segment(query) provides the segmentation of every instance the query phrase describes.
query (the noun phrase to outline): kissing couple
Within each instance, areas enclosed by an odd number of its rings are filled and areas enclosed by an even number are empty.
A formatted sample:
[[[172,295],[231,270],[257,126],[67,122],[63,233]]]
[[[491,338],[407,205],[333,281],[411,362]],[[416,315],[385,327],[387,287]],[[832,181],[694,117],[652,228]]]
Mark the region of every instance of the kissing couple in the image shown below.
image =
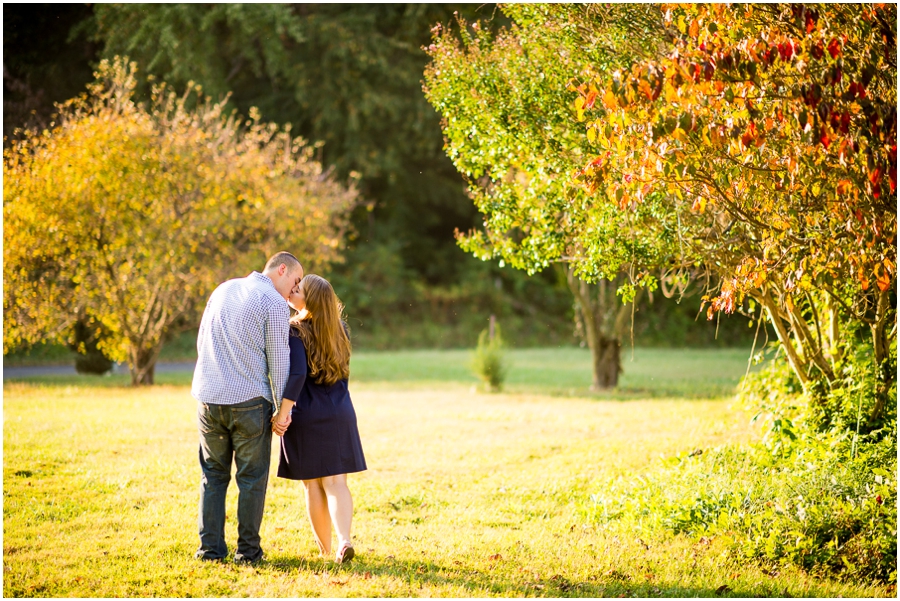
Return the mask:
[[[332,523],[337,535],[336,563],[349,562],[355,555],[350,534],[353,508],[346,474],[367,470],[348,386],[351,346],[348,328],[342,318],[343,307],[329,282],[318,275],[305,275],[298,259],[289,252],[278,252],[267,261],[262,272],[224,282],[211,293],[201,320],[197,342],[198,358],[192,381],[192,395],[198,402],[199,460],[202,471],[199,512],[200,545],[195,557],[205,560],[226,560],[228,553],[225,536],[226,494],[234,462],[238,491],[238,534],[235,563],[255,563],[263,558],[259,531],[263,516],[270,464],[272,433],[281,437],[278,477],[303,481],[308,516],[321,555],[332,558]]]

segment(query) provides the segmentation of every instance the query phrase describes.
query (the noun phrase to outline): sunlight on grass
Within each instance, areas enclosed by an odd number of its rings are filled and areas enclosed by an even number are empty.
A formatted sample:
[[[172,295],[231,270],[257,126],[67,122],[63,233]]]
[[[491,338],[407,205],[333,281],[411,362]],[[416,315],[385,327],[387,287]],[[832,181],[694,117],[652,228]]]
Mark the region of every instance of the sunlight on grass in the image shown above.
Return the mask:
[[[639,533],[582,521],[580,510],[598,480],[642,470],[662,457],[755,437],[746,417],[724,397],[683,401],[667,397],[622,400],[590,396],[550,396],[540,390],[563,391],[567,377],[561,374],[576,355],[554,359],[550,351],[523,351],[514,393],[480,394],[458,370],[465,358],[448,353],[384,354],[356,356],[352,389],[369,470],[350,479],[355,503],[354,532],[359,558],[342,568],[317,558],[299,483],[271,478],[261,536],[267,560],[256,567],[201,563],[191,559],[198,542],[196,522],[199,484],[195,406],[185,382],[139,390],[118,386],[110,379],[4,383],[4,594],[8,596],[249,596],[253,597],[358,596],[715,596],[717,591],[734,596],[878,596],[883,589],[814,578],[787,567],[774,577],[731,556],[725,548],[680,537],[645,541]],[[674,381],[690,372],[702,378],[702,364],[712,360],[702,354],[683,359],[680,367],[648,367],[636,389],[660,379]],[[228,541],[232,548],[236,537],[234,484],[228,496]],[[715,363],[706,379],[728,381],[723,366]],[[444,381],[426,381],[431,365]],[[402,382],[403,362],[414,383]],[[739,373],[742,357],[736,357],[731,368]]]

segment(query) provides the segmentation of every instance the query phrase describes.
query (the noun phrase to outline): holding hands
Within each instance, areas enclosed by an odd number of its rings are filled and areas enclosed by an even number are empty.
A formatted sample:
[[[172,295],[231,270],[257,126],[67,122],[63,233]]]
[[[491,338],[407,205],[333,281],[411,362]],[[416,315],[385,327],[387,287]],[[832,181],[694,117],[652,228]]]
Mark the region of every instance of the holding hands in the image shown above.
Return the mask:
[[[291,411],[294,405],[294,402],[283,398],[280,410],[272,419],[272,432],[278,436],[283,436],[291,422]]]

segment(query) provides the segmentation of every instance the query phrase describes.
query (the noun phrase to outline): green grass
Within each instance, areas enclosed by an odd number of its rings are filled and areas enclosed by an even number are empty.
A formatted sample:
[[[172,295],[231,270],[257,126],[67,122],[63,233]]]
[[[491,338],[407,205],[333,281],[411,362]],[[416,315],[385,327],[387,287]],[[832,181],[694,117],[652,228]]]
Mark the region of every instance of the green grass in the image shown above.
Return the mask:
[[[662,457],[756,437],[727,396],[709,396],[738,379],[746,368],[746,354],[636,350],[634,364],[625,363],[624,395],[587,395],[584,350],[515,352],[508,393],[487,394],[476,391],[463,352],[361,353],[354,358],[352,389],[369,470],[350,479],[355,504],[354,535],[358,558],[343,568],[317,559],[299,483],[271,478],[262,533],[267,560],[256,567],[201,563],[191,559],[197,544],[196,522],[199,476],[195,406],[189,392],[189,374],[159,374],[163,386],[129,389],[124,376],[48,378],[4,382],[4,596],[193,596],[308,597],[668,596],[886,596],[888,589],[815,577],[786,566],[775,573],[738,559],[720,542],[668,536],[648,537],[638,531],[584,521],[582,508],[598,482],[647,469]],[[233,485],[228,497],[228,541],[234,548],[236,492]],[[686,400],[672,393],[699,393]]]

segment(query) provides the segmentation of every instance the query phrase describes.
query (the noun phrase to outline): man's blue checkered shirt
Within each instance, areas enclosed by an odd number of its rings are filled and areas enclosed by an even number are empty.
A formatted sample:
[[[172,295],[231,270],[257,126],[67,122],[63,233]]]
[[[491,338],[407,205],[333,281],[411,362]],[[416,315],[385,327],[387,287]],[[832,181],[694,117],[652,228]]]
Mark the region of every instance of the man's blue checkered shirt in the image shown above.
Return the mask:
[[[192,396],[202,403],[222,405],[236,404],[261,396],[273,403],[278,411],[289,370],[289,309],[285,299],[278,293],[269,277],[253,271],[249,276],[227,281],[218,286],[210,296],[202,318],[197,341],[198,358],[193,377]]]

